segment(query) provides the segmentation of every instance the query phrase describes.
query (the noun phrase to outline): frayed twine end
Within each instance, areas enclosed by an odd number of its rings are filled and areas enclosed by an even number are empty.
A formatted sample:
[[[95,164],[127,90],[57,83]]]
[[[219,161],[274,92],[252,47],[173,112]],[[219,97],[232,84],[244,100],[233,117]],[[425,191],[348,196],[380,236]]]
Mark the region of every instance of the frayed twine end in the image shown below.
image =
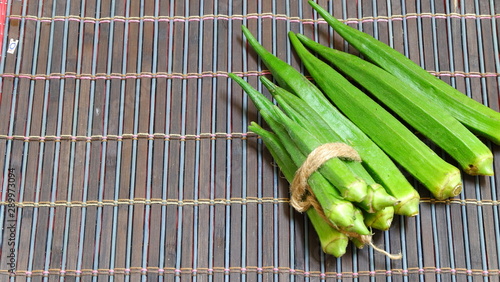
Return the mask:
[[[358,242],[362,244],[363,245],[368,245],[372,247],[375,251],[384,255],[388,257],[393,260],[401,259],[402,258],[402,254],[401,253],[397,254],[392,254],[378,247],[373,243],[371,235],[356,235],[351,234],[351,236],[355,236],[353,237],[358,240]],[[362,246],[358,248],[363,248],[363,246]]]
[[[369,245],[376,251],[385,255],[391,259],[394,260],[400,259],[402,258],[402,254],[401,253],[397,254],[392,254],[380,248],[378,248],[370,239]]]

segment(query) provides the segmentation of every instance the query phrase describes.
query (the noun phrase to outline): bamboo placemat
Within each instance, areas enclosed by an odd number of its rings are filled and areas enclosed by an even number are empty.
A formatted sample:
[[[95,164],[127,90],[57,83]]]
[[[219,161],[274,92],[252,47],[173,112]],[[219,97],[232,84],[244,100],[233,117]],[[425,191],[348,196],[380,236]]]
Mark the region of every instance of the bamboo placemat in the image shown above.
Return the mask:
[[[396,217],[390,231],[375,233],[374,244],[392,253],[402,253],[403,259],[392,261],[368,247],[358,250],[351,246],[341,259],[322,254],[315,232],[304,215],[294,211],[288,204],[288,185],[258,137],[246,129],[250,121],[262,122],[255,108],[240,87],[227,78],[228,71],[238,73],[268,96],[257,77],[270,74],[243,38],[240,27],[246,24],[266,48],[298,69],[302,68],[287,39],[287,30],[301,32],[324,44],[357,54],[313,12],[306,1],[187,0],[101,1],[28,1],[12,0],[7,2],[0,71],[1,94],[0,113],[1,231],[0,281],[25,281],[82,280],[171,281],[178,280],[227,281],[316,281],[321,279],[430,281],[437,280],[453,281],[499,279],[500,243],[498,177],[464,177],[464,191],[458,198],[436,202],[420,185],[410,178],[422,195],[420,214],[413,218]],[[499,54],[500,4],[497,0],[440,1],[322,0],[317,2],[339,18],[389,44],[462,92],[499,111],[500,61]],[[496,175],[500,174],[500,147],[487,142],[494,153]],[[19,40],[11,55],[8,51],[10,39]],[[453,163],[447,155],[436,149],[447,160]]]

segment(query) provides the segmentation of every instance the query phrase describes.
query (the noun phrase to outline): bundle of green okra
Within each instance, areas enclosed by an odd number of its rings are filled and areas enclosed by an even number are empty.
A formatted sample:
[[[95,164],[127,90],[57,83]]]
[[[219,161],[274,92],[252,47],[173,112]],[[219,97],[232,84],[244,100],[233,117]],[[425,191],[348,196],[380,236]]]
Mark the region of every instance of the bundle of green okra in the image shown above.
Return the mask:
[[[339,21],[311,0],[309,3],[331,27],[368,60],[321,45],[303,35],[290,32],[289,37],[294,48],[315,83],[309,81],[304,75],[263,48],[247,29],[243,27],[245,37],[271,72],[279,87],[265,77],[261,77],[262,82],[273,96],[278,106],[235,74],[229,74],[245,91],[254,103],[268,126],[268,131],[253,121],[249,129],[260,136],[291,186],[291,202],[300,212],[306,212],[319,237],[324,252],[338,257],[345,253],[349,239],[359,248],[371,243],[372,229],[386,230],[390,227],[394,214],[413,217],[418,213],[420,196],[403,174],[397,164],[425,186],[438,201],[456,196],[462,191],[461,172],[458,168],[445,161],[410,130],[403,121],[449,154],[465,173],[472,175],[493,175],[493,153],[476,135],[480,135],[500,145],[500,114],[468,97],[423,69],[402,54],[374,38]],[[323,60],[312,54],[307,48],[319,55]],[[363,90],[350,82],[356,82]]]

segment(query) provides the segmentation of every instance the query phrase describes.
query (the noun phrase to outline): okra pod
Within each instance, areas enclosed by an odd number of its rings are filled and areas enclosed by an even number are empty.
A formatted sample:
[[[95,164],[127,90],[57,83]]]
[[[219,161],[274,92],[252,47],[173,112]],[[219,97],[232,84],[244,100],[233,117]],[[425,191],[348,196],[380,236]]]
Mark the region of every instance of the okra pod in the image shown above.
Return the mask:
[[[347,200],[355,202],[361,202],[365,197],[367,193],[367,187],[366,183],[349,169],[345,162],[350,162],[349,160],[345,161],[336,157],[327,161],[319,168],[319,172],[333,184],[340,192],[342,197]],[[295,143],[297,147],[304,155],[308,155],[316,148],[323,145],[305,129],[295,123],[290,119],[275,106],[274,108],[277,121],[285,127],[291,140]]]
[[[358,152],[363,160],[363,164],[367,170],[377,182],[383,185],[391,195],[395,197],[399,202],[395,209],[396,214],[411,216],[418,214],[419,204],[419,195],[391,159],[363,132],[333,106],[318,88],[294,68],[270,53],[263,47],[258,42],[251,34],[246,27],[242,26],[242,29],[249,43],[262,59],[264,63],[271,71],[273,76],[281,86],[295,95],[299,96],[303,103],[308,106],[313,111],[319,114],[324,120],[342,139],[347,144],[355,148]]]
[[[470,131],[450,114],[425,96],[418,95],[415,91],[408,91],[409,86],[398,78],[379,67],[354,55],[330,48],[315,42],[301,34],[296,34],[302,43],[317,53],[367,90],[374,96],[417,130],[444,150],[457,161],[465,172],[472,175],[493,175],[493,155],[489,148]]]
[[[398,202],[395,198],[388,194],[382,186],[376,183],[360,162],[356,162],[348,161],[350,162],[345,162],[348,168],[356,175],[365,181],[367,185],[367,193],[363,200],[359,202],[358,206],[369,212],[374,212],[388,206],[393,206]],[[285,112],[291,117],[295,117],[299,122],[303,128],[307,128],[311,132],[316,132],[316,135],[314,135],[321,144],[336,142],[342,142],[340,138],[334,134],[329,134],[334,131],[328,130],[325,131],[315,127],[320,124],[321,119],[312,117],[303,111],[303,116],[295,110],[293,106],[289,105],[287,101],[277,94],[286,90],[278,88],[276,93],[273,95]]]
[[[349,201],[358,202],[362,201],[366,195],[367,191],[366,183],[355,175],[346,165],[343,160],[336,158],[332,158],[324,163],[318,170],[330,183],[338,189],[341,197]],[[297,153],[301,153],[304,157],[308,155],[317,147],[321,145],[312,135],[311,137],[306,130],[295,124],[290,120],[276,108],[275,114],[279,116],[277,120],[278,124],[271,126],[273,129],[280,125],[284,125],[289,137],[295,145],[299,152],[295,151]],[[291,148],[289,151],[293,151]]]
[[[394,208],[392,207],[387,207],[374,213],[370,213],[364,212],[364,222],[366,226],[380,230],[385,231],[389,229],[392,223],[394,216]]]
[[[315,209],[311,208],[306,212],[319,238],[322,248],[325,253],[340,257],[345,253],[349,241],[347,235],[342,233],[332,226],[331,222],[327,222]],[[274,134],[263,129],[255,124],[251,126],[252,130],[256,131],[261,137],[286,179],[291,183],[293,180],[295,172],[297,168],[293,162],[290,156]],[[349,218],[349,215],[344,214],[343,217]]]
[[[345,254],[349,240],[348,236],[342,233],[325,222],[323,218],[313,209],[308,209],[307,214],[315,230],[318,235],[322,249],[326,254],[330,254],[336,257],[339,257]]]
[[[315,132],[314,136],[322,143],[337,142],[343,142],[339,135],[336,134],[320,116],[301,102],[299,98],[290,93],[284,89],[275,85],[265,77],[262,77],[261,80],[271,93],[278,103],[289,116],[294,116],[299,123],[310,132]],[[358,205],[368,212],[374,212],[388,206],[393,206],[398,202],[395,198],[386,193],[386,190],[381,185],[376,183],[360,162],[347,162],[348,167],[357,175],[365,181],[368,186],[369,195],[362,201]],[[283,98],[282,95],[288,97],[288,99]]]
[[[240,85],[250,98],[256,107],[258,111],[272,111],[272,108],[274,104],[261,93],[254,88],[247,82],[240,77],[233,73],[229,73],[228,76]]]
[[[304,47],[292,31],[289,35],[291,42],[306,68],[319,86],[338,108],[347,116],[390,156],[430,190],[437,199],[444,199],[458,195],[462,189],[462,185],[460,172],[457,168],[446,162],[419,139],[390,113],[374,101],[326,63],[317,58]]]
[[[349,237],[349,239],[358,249],[362,249],[365,245],[365,242],[360,239],[361,238],[355,237]]]
[[[449,111],[450,114],[476,133],[485,137],[497,144],[500,144],[500,113],[484,105],[465,95],[442,80],[434,76],[401,53],[386,44],[363,32],[342,23],[313,1],[308,2],[334,30],[362,54],[371,61],[400,79],[411,86],[412,90],[419,95],[428,97],[432,102],[441,107],[441,111]]]
[[[382,185],[375,183],[373,183],[369,185],[368,184],[367,195],[364,200],[355,204],[360,207],[365,211],[369,213],[374,213],[387,207],[394,207],[397,203],[394,197],[390,196]]]
[[[354,212],[354,223],[352,227],[342,228],[343,229],[339,230],[350,237],[356,237],[360,238],[363,236],[371,236],[372,233],[370,231],[366,225],[364,221],[364,218],[363,213],[361,209],[356,208]]]
[[[355,208],[353,204],[341,198],[336,191],[326,179],[317,172],[315,172],[309,177],[308,182],[325,215],[330,221],[330,223],[338,229],[349,228],[354,227],[355,213]],[[278,136],[278,134],[274,134],[265,130],[253,121],[248,129],[258,134],[262,139],[264,143],[282,171],[289,183],[292,183],[298,168],[297,163],[301,161],[299,158],[301,154],[290,154],[289,143],[283,141]],[[357,223],[356,229],[359,228],[359,223]],[[360,232],[365,232],[362,227]]]
[[[283,129],[279,123],[283,122],[287,124],[286,133],[291,136],[299,149],[307,156],[315,148],[322,144],[317,141],[305,130],[288,119],[282,112],[260,93],[242,79],[233,74],[229,74],[231,78],[241,85],[259,110],[262,116],[275,132]],[[323,175],[342,193],[341,196],[347,200],[360,201],[365,197],[367,188],[363,180],[358,178],[349,170],[344,162],[337,157],[326,162],[320,170]],[[302,140],[302,138],[307,138],[307,141]]]

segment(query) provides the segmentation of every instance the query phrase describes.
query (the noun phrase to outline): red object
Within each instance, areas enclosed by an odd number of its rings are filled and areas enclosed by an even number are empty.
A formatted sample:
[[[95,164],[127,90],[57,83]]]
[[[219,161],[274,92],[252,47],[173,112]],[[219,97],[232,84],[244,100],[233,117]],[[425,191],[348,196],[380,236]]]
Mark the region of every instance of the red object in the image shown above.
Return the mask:
[[[7,0],[0,0],[0,51],[1,49],[2,51],[3,43],[4,31],[6,19]],[[0,57],[1,55],[1,51],[0,52]]]

